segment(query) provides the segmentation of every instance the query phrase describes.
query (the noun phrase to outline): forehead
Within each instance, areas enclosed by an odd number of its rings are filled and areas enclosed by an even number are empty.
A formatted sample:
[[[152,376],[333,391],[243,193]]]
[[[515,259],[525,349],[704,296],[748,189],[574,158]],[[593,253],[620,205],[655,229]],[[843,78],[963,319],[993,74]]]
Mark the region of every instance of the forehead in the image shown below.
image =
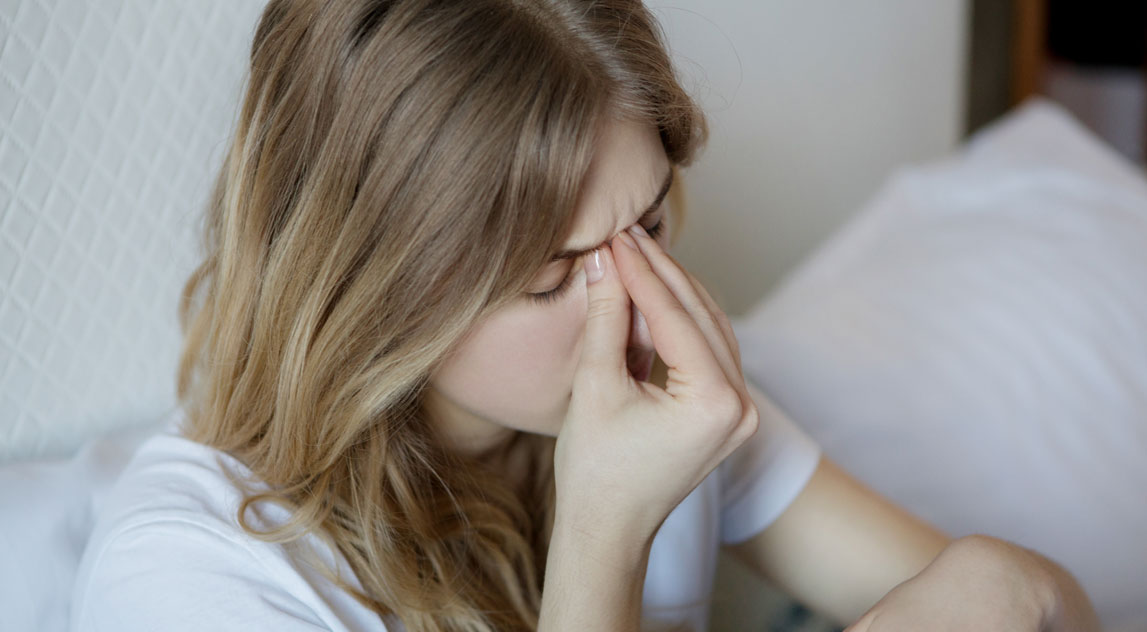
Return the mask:
[[[637,220],[639,215],[654,198],[670,166],[656,127],[648,123],[612,120],[602,128],[592,161],[580,192],[570,235],[565,244],[567,248],[586,248],[596,246],[630,223]]]

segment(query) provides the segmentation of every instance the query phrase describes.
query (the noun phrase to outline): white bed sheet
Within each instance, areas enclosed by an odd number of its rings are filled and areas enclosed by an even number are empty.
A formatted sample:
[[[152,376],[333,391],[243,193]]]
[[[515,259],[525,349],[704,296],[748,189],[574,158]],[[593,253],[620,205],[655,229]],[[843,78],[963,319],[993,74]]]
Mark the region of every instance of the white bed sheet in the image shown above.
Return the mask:
[[[822,445],[826,454],[866,483],[954,535],[988,533],[1037,549],[1070,569],[1088,590],[1109,630],[1147,630],[1147,184],[1139,168],[1125,161],[1056,105],[1036,99],[973,138],[967,146],[947,160],[897,172],[871,202],[777,290],[734,323],[747,373]]]

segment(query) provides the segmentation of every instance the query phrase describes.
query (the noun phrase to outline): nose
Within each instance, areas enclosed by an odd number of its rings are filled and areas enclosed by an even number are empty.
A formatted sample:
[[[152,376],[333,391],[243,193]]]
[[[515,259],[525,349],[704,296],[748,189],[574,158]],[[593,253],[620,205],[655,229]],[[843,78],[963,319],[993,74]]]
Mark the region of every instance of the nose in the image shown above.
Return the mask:
[[[654,347],[647,323],[643,314],[636,306],[631,303],[631,311],[632,317],[628,347],[635,348],[647,351],[652,351]]]

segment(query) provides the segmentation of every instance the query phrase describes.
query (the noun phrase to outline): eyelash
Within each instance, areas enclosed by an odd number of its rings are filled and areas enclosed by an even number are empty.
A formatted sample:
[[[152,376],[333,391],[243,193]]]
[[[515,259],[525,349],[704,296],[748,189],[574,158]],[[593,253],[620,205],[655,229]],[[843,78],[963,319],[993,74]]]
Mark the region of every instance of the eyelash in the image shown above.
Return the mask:
[[[559,298],[569,286],[574,275],[568,274],[558,286],[551,290],[539,293],[527,293],[527,296],[533,301],[539,304],[545,304],[553,301]],[[659,235],[663,228],[663,218],[653,226],[645,229],[651,238],[655,238]]]

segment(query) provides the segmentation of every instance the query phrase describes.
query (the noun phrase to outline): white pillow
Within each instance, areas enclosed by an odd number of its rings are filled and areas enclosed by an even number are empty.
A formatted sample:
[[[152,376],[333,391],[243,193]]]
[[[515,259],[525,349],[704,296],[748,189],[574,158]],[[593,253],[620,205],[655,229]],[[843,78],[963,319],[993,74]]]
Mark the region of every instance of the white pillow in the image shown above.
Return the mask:
[[[972,139],[967,147],[944,162],[900,171],[850,224],[844,227],[774,293],[734,322],[747,373],[822,445],[827,456],[882,493],[955,536],[985,532],[1035,549],[1067,566],[1090,593],[1108,630],[1147,630],[1147,184],[1140,173],[1049,101],[1032,101]]]

